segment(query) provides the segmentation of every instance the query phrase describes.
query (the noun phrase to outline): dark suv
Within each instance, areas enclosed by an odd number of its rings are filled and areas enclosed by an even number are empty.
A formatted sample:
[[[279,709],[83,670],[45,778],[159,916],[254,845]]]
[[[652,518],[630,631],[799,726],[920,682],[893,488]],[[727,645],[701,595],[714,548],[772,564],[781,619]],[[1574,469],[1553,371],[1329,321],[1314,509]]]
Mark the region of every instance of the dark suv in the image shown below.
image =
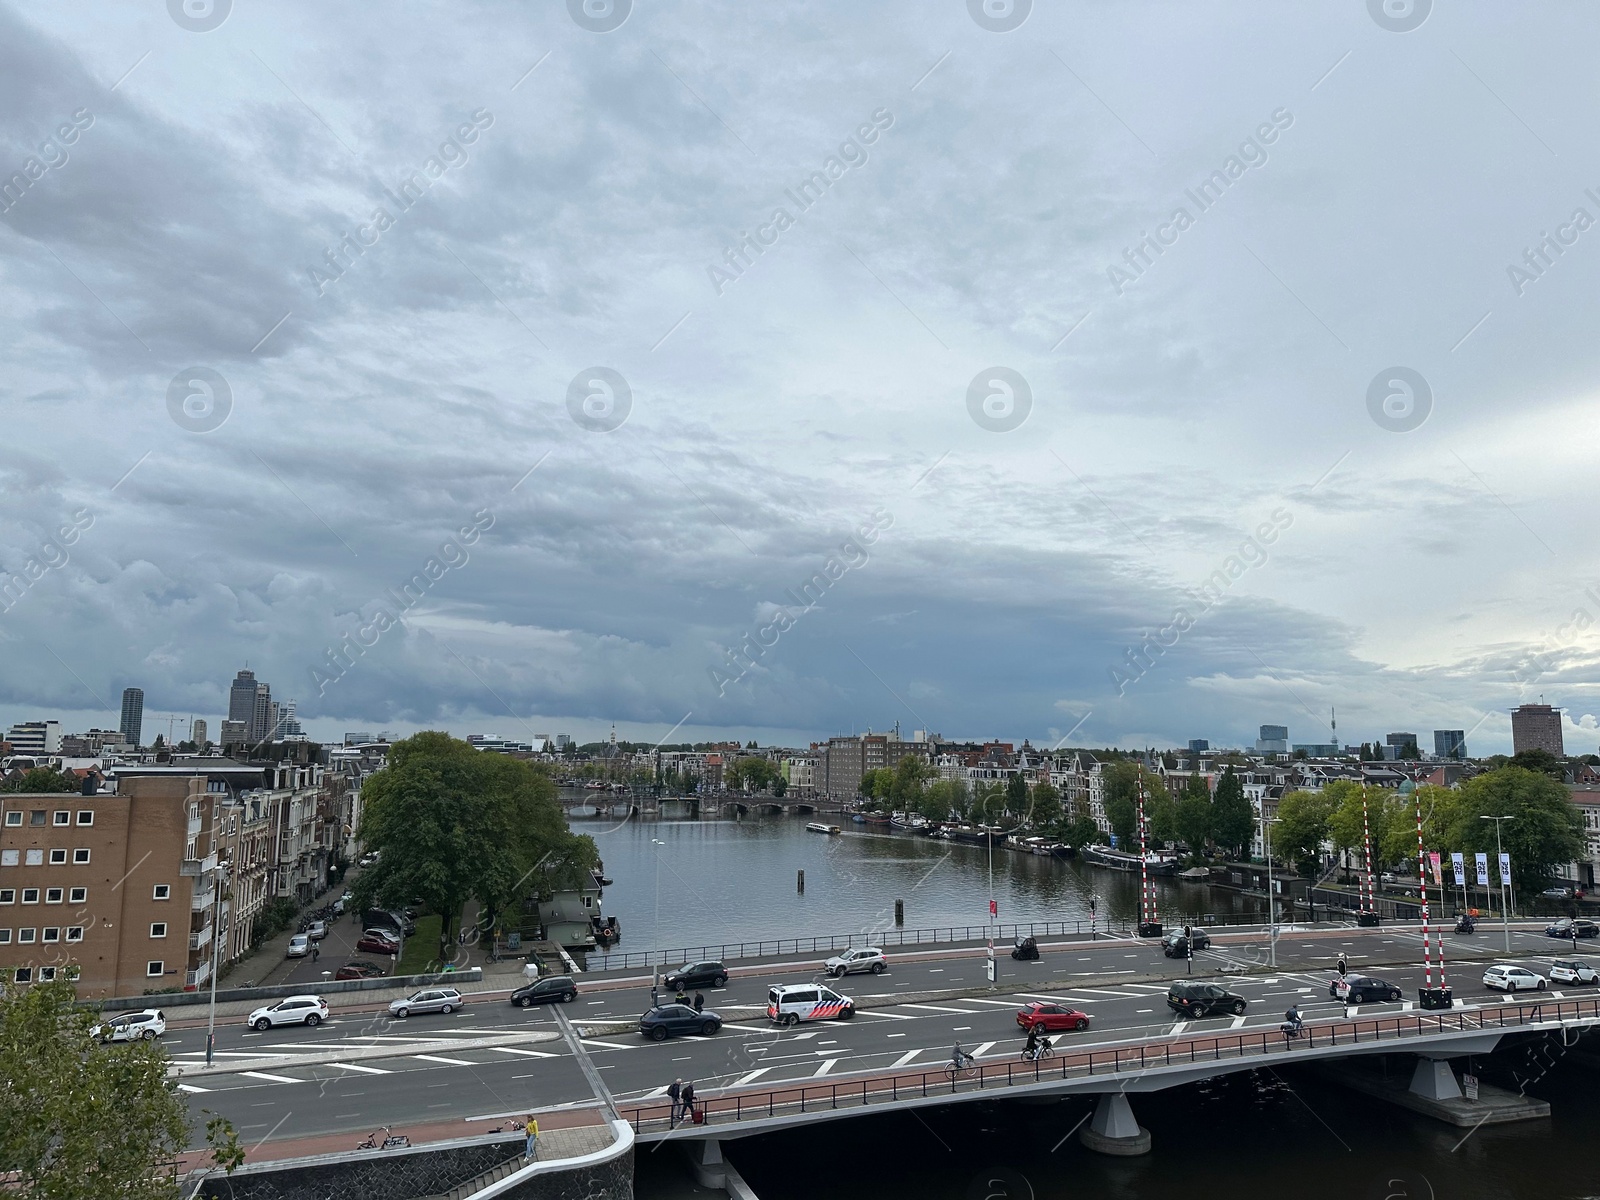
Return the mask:
[[[1188,981],[1176,981],[1169,987],[1167,1002],[1170,1008],[1187,1017],[1199,1018],[1222,1012],[1241,1015],[1246,1011],[1247,1003],[1244,998],[1216,984]]]
[[[665,987],[673,989],[707,986],[718,988],[724,987],[728,979],[728,973],[723,963],[716,961],[705,961],[684,966],[666,974],[664,979]]]
[[[577,986],[570,976],[552,976],[539,979],[511,992],[509,999],[511,1003],[526,1008],[536,1003],[549,1002],[569,1003],[577,997]]]

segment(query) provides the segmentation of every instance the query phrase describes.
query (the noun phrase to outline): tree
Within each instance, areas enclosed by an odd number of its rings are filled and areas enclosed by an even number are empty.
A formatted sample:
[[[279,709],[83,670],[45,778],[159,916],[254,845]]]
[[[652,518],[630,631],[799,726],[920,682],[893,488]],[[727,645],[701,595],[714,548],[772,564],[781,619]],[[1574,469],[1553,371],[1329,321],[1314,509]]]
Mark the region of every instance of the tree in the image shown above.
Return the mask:
[[[1363,817],[1363,788],[1353,780],[1338,780],[1328,785],[1324,792],[1333,802],[1328,824],[1328,837],[1357,869],[1365,870],[1364,830],[1370,830],[1374,867],[1393,860],[1385,857],[1386,838],[1392,841],[1391,829],[1398,824],[1404,828],[1405,820],[1395,793],[1386,789],[1367,789],[1365,823]]]
[[[932,773],[931,767],[918,755],[907,755],[901,759],[892,772],[884,771],[888,778],[886,790],[882,793],[891,803],[895,809],[906,810],[913,808],[922,795],[925,782]]]
[[[0,785],[0,791],[28,793],[57,793],[78,792],[81,784],[72,774],[49,767],[35,767],[23,771],[21,775]]]
[[[1006,813],[1019,818],[1025,815],[1028,809],[1029,790],[1027,782],[1019,772],[1009,777],[1006,784],[1004,806]]]
[[[780,774],[773,779],[771,786],[771,792],[774,797],[781,798],[786,794],[788,783],[787,779]]]
[[[940,780],[934,782],[920,797],[916,807],[921,815],[932,821],[945,821],[954,816],[964,815],[968,804],[967,788],[962,780]]]
[[[1577,860],[1584,852],[1583,824],[1566,788],[1548,775],[1512,765],[1477,776],[1466,782],[1458,792],[1459,799],[1444,817],[1449,827],[1444,836],[1449,849],[1490,852],[1491,862],[1496,848],[1496,822],[1479,819],[1486,815],[1511,816],[1516,819],[1501,822],[1503,849],[1511,855],[1514,885],[1525,893],[1540,888],[1552,877],[1556,868]]]
[[[1188,777],[1181,795],[1176,803],[1175,822],[1177,837],[1187,844],[1192,854],[1198,858],[1213,833],[1213,806],[1209,789],[1205,777],[1197,773]]]
[[[355,887],[357,912],[376,900],[401,904],[417,897],[442,917],[440,958],[448,959],[464,902],[474,897],[491,914],[531,893],[578,886],[599,859],[592,840],[569,832],[549,776],[524,761],[480,751],[444,733],[428,731],[392,744],[387,765],[364,784],[364,811],[360,836],[369,849],[380,851],[379,861],[361,875]]]
[[[1282,859],[1292,862],[1301,874],[1314,877],[1319,871],[1321,845],[1329,836],[1329,821],[1337,801],[1326,793],[1297,790],[1285,795],[1278,804],[1276,825],[1271,834],[1275,852]]]
[[[0,983],[0,1171],[14,1173],[19,1196],[46,1200],[175,1200],[179,1192],[174,1180],[160,1170],[187,1146],[189,1126],[186,1107],[167,1075],[167,1054],[153,1042],[134,1042],[98,1047],[90,1032],[96,1014],[75,1006],[75,986],[67,979],[18,988],[7,975]]]
[[[1213,836],[1218,846],[1231,854],[1241,856],[1250,842],[1255,820],[1254,806],[1245,798],[1242,784],[1230,763],[1218,779],[1213,800]]]
[[[1544,773],[1559,781],[1564,781],[1566,772],[1564,762],[1544,749],[1533,748],[1518,752],[1508,760],[1508,765],[1528,770]]]
[[[1034,828],[1045,828],[1053,826],[1059,822],[1062,814],[1062,805],[1059,791],[1049,781],[1039,781],[1031,790],[1028,812],[1028,821]]]

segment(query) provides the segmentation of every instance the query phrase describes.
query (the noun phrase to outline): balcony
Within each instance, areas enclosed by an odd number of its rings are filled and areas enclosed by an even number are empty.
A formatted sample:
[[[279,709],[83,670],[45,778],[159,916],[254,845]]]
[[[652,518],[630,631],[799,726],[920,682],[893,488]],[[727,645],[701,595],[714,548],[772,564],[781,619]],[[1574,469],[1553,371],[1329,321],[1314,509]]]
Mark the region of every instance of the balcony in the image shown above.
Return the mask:
[[[191,932],[189,946],[190,951],[198,951],[211,943],[213,934],[211,926],[207,925],[204,929],[198,932]]]
[[[203,888],[197,888],[193,894],[191,908],[191,912],[202,912],[208,910],[216,898],[216,890],[214,885],[208,885]]]
[[[209,962],[203,962],[197,968],[186,971],[185,976],[185,988],[197,988],[205,985],[210,977],[211,966]]]
[[[203,818],[197,815],[188,819],[187,824],[187,834],[188,838],[192,839],[198,836],[201,831],[203,823]]]
[[[187,877],[198,877],[214,871],[218,864],[218,855],[214,852],[202,859],[183,859],[180,866],[180,875]]]

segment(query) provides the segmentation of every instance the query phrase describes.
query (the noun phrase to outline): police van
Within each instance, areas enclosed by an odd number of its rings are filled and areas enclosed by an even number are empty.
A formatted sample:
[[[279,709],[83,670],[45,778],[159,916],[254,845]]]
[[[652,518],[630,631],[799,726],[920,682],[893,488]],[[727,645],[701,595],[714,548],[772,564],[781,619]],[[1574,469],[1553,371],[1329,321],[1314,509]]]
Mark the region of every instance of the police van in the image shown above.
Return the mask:
[[[779,1025],[791,1026],[800,1022],[833,1018],[850,1019],[855,1015],[854,1001],[826,987],[814,984],[777,985],[770,989],[767,1016]]]

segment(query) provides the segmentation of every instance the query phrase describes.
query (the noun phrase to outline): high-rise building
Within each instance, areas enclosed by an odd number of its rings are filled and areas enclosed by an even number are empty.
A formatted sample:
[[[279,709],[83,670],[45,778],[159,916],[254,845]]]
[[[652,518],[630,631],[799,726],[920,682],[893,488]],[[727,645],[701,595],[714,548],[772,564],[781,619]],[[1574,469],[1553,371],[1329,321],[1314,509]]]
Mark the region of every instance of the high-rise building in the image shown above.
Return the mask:
[[[191,739],[197,747],[204,747],[207,743],[208,726],[205,719],[196,719],[192,722]]]
[[[1561,722],[1561,710],[1545,704],[1524,704],[1511,711],[1513,753],[1520,753],[1526,750],[1540,749],[1559,757],[1564,755],[1563,738]]]
[[[304,740],[304,730],[296,715],[296,700],[291,698],[284,701],[276,722],[277,733],[274,740],[295,741]]]
[[[1255,746],[1256,752],[1266,754],[1285,754],[1289,753],[1288,732],[1287,726],[1277,725],[1261,725],[1259,729],[1259,736]]]
[[[1191,739],[1188,744],[1188,749],[1191,754],[1207,752],[1210,748],[1208,739]]]
[[[1417,744],[1418,739],[1414,733],[1402,731],[1387,733],[1385,740],[1385,745],[1393,749],[1385,751],[1385,757],[1398,760],[1405,757],[1405,751],[1407,747]]]
[[[226,719],[221,722],[219,738],[221,745],[228,747],[237,746],[248,741],[248,726],[246,722],[232,719]]]
[[[136,747],[142,745],[142,720],[144,696],[142,689],[135,687],[127,687],[122,694],[119,729],[125,742]]]
[[[255,743],[275,737],[276,705],[272,700],[269,685],[256,680],[253,671],[244,668],[238,672],[230,688],[228,720],[243,722],[246,740]]]
[[[1464,741],[1465,733],[1461,730],[1434,730],[1435,756],[1441,758],[1454,758],[1463,760],[1468,756]]]
[[[4,738],[12,745],[13,753],[20,755],[43,755],[59,753],[62,740],[59,721],[48,720],[14,724]]]

